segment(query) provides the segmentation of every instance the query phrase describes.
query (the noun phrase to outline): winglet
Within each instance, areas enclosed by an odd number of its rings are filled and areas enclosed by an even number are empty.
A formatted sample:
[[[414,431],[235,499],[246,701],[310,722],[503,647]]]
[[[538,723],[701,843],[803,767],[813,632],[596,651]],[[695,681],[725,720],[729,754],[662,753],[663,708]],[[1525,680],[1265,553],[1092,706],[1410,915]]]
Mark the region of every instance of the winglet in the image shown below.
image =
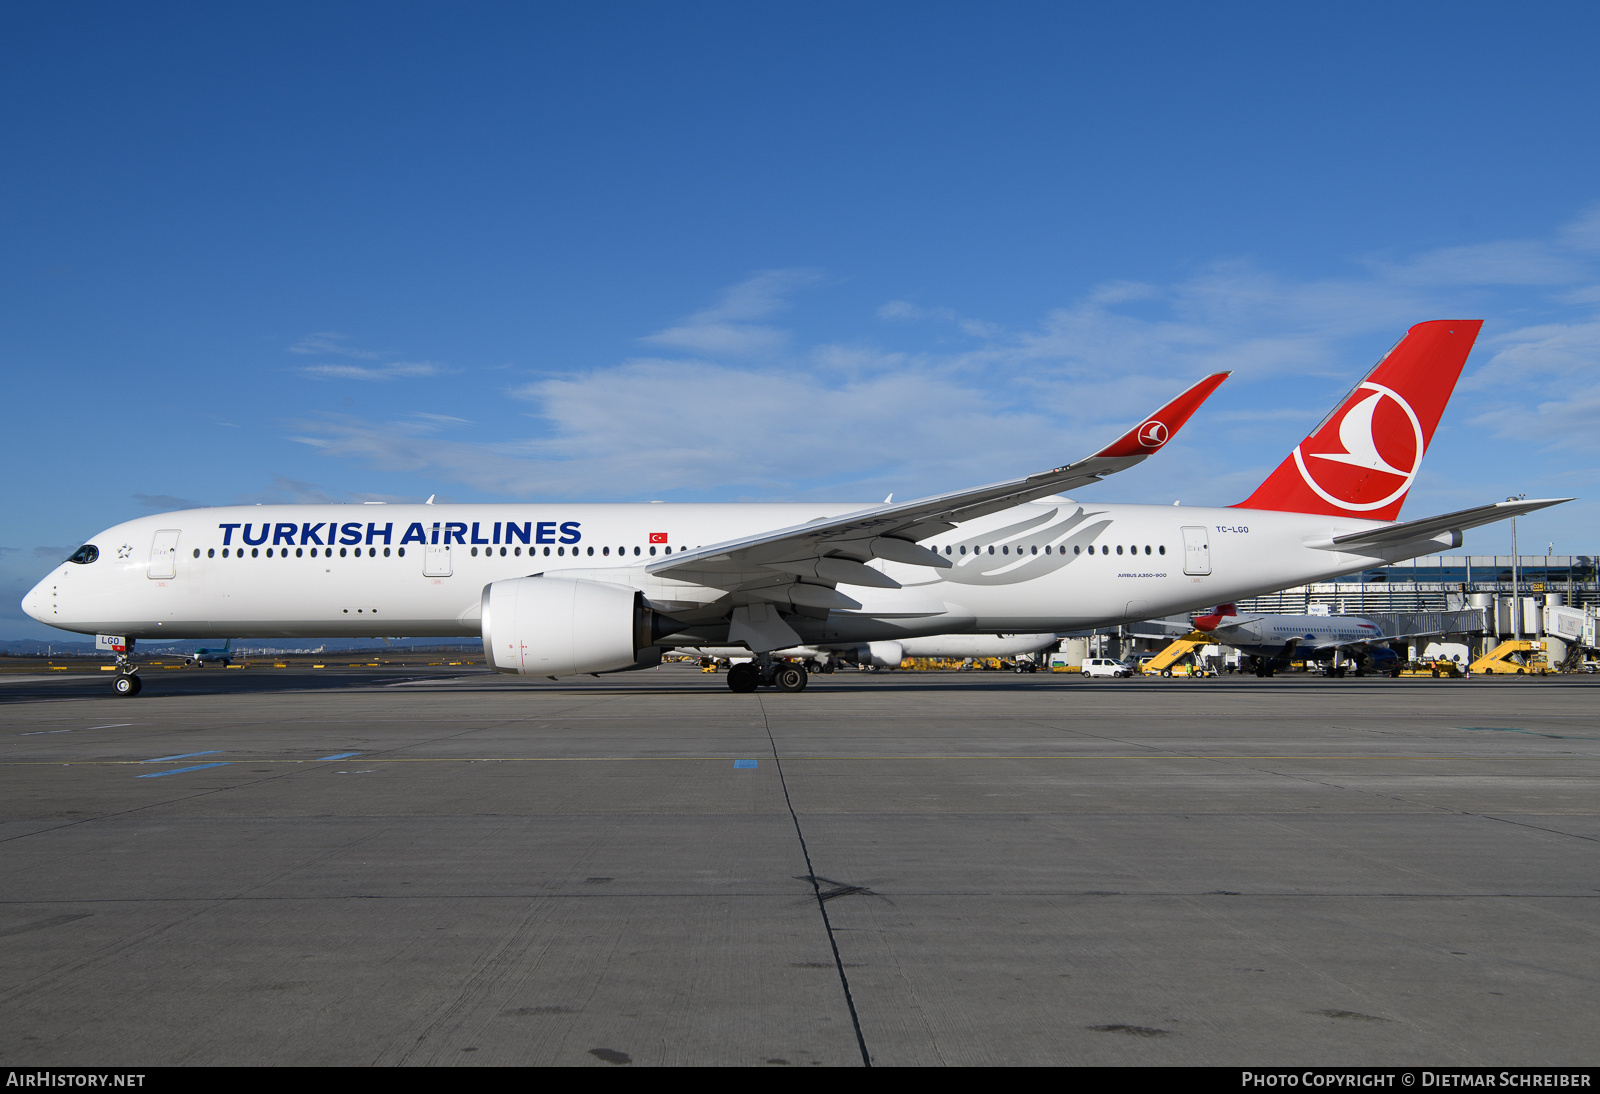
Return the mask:
[[[1162,448],[1178,431],[1200,406],[1231,373],[1221,372],[1206,377],[1163,406],[1111,444],[1093,455],[1097,457],[1147,456]]]

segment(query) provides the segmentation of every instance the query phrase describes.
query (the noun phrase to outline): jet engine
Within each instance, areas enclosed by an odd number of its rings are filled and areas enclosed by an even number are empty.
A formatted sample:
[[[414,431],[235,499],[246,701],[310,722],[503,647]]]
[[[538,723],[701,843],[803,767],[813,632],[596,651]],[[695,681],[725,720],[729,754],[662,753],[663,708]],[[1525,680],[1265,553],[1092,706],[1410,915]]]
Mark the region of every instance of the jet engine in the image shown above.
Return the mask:
[[[895,669],[899,667],[904,657],[902,644],[894,641],[877,641],[858,645],[836,652],[840,658],[866,667]]]
[[[649,609],[640,590],[601,581],[534,576],[493,582],[483,588],[481,624],[486,663],[501,673],[555,677],[621,671],[659,665],[662,651],[655,643],[663,635],[678,630],[678,623]]]
[[[1367,652],[1367,664],[1377,671],[1386,672],[1392,671],[1400,667],[1400,657],[1394,650],[1387,646],[1372,646]]]

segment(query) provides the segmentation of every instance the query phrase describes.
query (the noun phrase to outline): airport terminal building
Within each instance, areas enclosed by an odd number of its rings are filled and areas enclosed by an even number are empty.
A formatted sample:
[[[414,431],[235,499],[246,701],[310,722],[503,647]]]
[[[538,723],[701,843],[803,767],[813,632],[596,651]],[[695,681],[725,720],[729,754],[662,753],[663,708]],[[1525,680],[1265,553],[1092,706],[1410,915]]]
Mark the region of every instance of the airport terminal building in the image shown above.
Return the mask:
[[[1240,614],[1322,614],[1366,616],[1392,635],[1437,630],[1436,637],[1411,640],[1409,655],[1463,659],[1479,656],[1507,638],[1545,639],[1553,662],[1560,662],[1576,649],[1595,649],[1595,619],[1600,613],[1600,555],[1489,556],[1433,555],[1361,571],[1335,581],[1301,585],[1238,603]],[[1153,652],[1191,628],[1188,616],[1137,623],[1081,639],[1083,651],[1125,656]]]
[[[1514,596],[1523,598],[1525,615],[1533,615],[1529,601],[1538,606],[1550,603],[1589,608],[1600,606],[1599,555],[1491,556],[1432,555],[1366,570],[1334,581],[1299,586],[1240,603],[1241,610],[1289,614],[1313,611],[1313,605],[1325,605],[1330,612],[1345,614],[1376,612],[1446,611],[1469,607],[1495,607],[1509,617]]]

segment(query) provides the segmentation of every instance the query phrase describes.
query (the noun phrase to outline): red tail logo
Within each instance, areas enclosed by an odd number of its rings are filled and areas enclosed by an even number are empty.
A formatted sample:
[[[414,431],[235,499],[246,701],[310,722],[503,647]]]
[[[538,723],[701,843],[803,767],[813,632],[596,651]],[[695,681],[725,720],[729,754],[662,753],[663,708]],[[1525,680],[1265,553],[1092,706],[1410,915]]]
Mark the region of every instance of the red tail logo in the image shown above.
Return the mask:
[[[1398,514],[1479,330],[1482,321],[1435,321],[1416,325],[1316,429],[1240,507],[1394,520]]]
[[[1198,630],[1209,632],[1219,626],[1225,617],[1233,617],[1237,615],[1236,606],[1232,603],[1219,606],[1213,612],[1206,614],[1193,616],[1193,623]]]

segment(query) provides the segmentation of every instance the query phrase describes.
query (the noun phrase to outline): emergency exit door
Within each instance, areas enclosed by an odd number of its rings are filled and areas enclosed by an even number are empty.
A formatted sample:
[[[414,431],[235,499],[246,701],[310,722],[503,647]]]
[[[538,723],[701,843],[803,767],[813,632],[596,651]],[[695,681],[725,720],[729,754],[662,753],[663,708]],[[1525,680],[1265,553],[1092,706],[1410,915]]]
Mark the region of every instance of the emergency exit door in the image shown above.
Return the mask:
[[[446,577],[451,576],[452,568],[450,553],[450,548],[448,544],[424,545],[424,575],[431,577]]]

